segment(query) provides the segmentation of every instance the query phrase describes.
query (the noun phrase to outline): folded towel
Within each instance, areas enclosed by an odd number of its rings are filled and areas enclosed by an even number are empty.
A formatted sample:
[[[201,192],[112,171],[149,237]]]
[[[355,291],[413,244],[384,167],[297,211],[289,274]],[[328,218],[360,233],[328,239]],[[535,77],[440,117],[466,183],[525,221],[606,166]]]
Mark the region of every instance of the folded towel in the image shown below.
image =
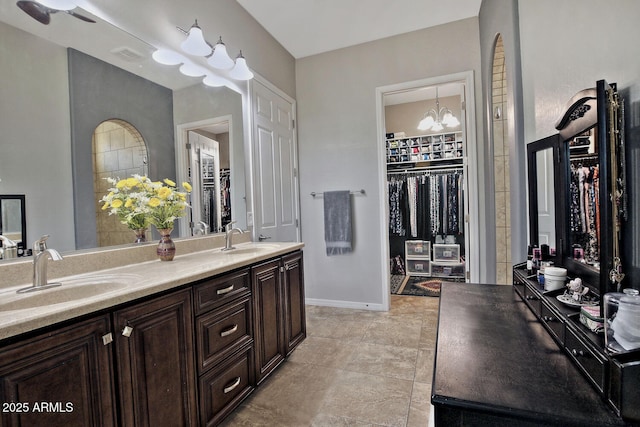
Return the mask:
[[[338,255],[352,252],[352,231],[350,191],[333,191],[324,193],[324,221],[326,250],[327,256]]]

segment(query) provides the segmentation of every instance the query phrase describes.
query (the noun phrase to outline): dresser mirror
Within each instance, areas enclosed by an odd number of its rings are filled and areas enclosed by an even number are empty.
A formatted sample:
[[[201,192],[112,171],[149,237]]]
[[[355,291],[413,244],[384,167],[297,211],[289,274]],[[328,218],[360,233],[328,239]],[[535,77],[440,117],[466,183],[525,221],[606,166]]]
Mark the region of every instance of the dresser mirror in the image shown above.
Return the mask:
[[[556,126],[559,132],[561,156],[559,164],[562,169],[557,201],[561,207],[559,263],[566,267],[570,276],[580,277],[601,297],[607,292],[619,290],[623,276],[620,254],[621,224],[625,218],[626,205],[623,102],[618,94],[616,85],[602,80],[597,82],[596,88],[581,91],[569,101],[566,111]]]
[[[558,160],[560,156],[560,138],[557,134],[527,145],[529,194],[530,244],[539,247],[544,244],[548,245],[551,253],[550,259],[557,263],[556,256],[559,248],[558,239],[559,232],[562,228],[560,217],[557,213],[563,211],[557,207],[557,187],[561,180],[562,172]]]

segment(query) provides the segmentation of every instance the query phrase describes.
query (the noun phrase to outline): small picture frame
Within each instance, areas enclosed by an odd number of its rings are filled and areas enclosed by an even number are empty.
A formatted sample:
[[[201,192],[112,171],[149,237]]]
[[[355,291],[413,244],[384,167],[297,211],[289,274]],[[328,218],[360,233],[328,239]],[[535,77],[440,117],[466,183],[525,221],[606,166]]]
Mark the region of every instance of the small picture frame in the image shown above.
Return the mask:
[[[584,259],[584,249],[582,248],[574,248],[573,251],[573,257],[575,260],[579,260],[579,261]]]

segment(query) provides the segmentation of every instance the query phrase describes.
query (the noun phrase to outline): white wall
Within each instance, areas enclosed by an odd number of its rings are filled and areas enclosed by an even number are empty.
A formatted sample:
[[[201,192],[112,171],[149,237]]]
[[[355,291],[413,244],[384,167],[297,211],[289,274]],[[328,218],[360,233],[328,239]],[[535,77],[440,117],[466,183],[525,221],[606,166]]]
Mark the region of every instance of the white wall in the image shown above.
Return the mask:
[[[631,101],[640,99],[640,49],[637,42],[640,38],[640,3],[636,0],[617,0],[609,5],[597,0],[537,0],[519,2],[521,49],[524,100],[525,138],[528,142],[557,133],[554,126],[564,110],[568,100],[580,90],[595,86],[597,80],[604,79],[610,82],[617,82],[619,89],[628,90]]]
[[[385,201],[386,195],[379,192],[381,180],[387,179],[378,172],[378,144],[375,89],[382,86],[471,70],[475,71],[476,97],[476,109],[480,104],[480,94],[478,21],[474,18],[301,59],[296,62],[296,87],[298,107],[298,140],[299,148],[302,239],[305,243],[305,291],[307,300],[333,305],[380,308],[383,301],[382,284],[388,281],[388,277],[382,277],[381,266],[389,261],[382,258],[381,248],[383,232],[387,226],[386,217],[380,217],[380,207]],[[355,190],[366,189],[366,196],[353,196],[355,252],[348,255],[326,257],[324,244],[323,203],[322,198],[312,198],[309,193],[343,189]]]
[[[66,49],[0,22],[0,153],[0,194],[26,194],[27,234],[26,248],[30,248],[35,240],[45,233],[50,235],[49,246],[64,252],[75,248],[70,138],[69,93]]]

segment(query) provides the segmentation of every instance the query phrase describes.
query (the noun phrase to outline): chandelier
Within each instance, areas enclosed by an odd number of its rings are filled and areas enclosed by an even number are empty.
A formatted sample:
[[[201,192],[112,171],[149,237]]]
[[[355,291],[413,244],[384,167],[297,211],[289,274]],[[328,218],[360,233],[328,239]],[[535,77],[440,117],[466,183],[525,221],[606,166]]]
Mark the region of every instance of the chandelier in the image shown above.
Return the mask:
[[[440,108],[438,93],[438,87],[436,87],[436,108],[428,111],[418,125],[417,128],[423,131],[430,130],[436,132],[443,130],[445,126],[451,128],[460,125],[459,121],[447,107]]]

